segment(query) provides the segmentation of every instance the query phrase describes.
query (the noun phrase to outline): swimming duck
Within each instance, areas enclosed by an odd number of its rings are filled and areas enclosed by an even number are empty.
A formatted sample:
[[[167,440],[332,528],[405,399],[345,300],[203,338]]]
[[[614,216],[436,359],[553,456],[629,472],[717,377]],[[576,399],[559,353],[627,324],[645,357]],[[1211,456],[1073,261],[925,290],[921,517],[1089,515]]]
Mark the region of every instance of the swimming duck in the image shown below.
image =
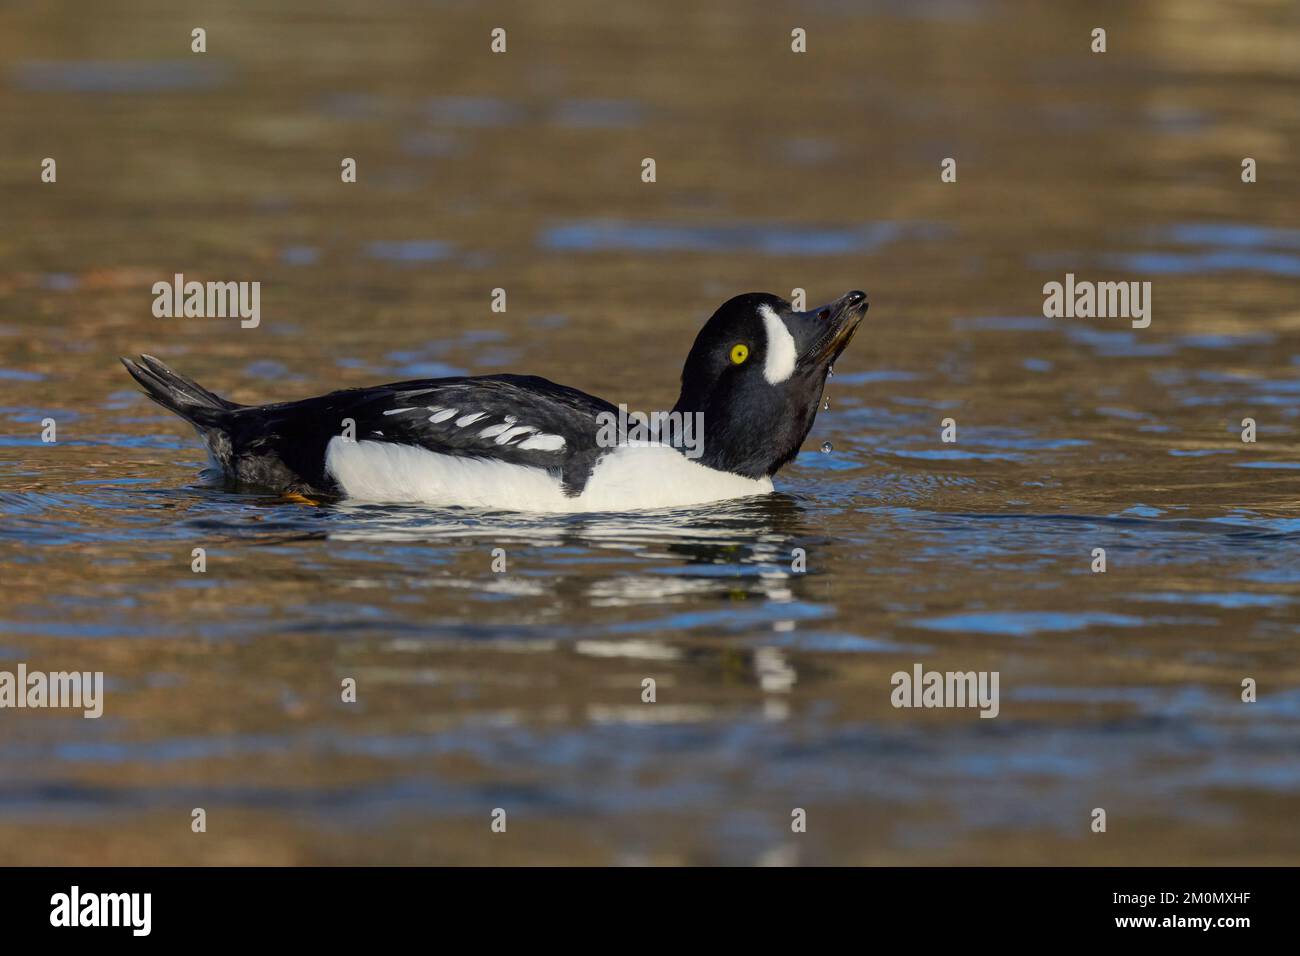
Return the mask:
[[[815,419],[829,370],[855,333],[868,309],[866,293],[851,291],[822,307],[800,313],[779,296],[761,293],[742,294],[723,303],[699,331],[681,372],[681,393],[671,413],[700,422],[698,441],[610,439],[610,421],[626,421],[626,409],[582,391],[533,376],[507,375],[429,379],[338,391],[301,401],[243,406],[226,400],[147,355],[121,361],[151,399],[194,425],[220,471],[236,483],[301,497],[547,512],[621,511],[694,505],[772,492],[772,476],[797,454]]]

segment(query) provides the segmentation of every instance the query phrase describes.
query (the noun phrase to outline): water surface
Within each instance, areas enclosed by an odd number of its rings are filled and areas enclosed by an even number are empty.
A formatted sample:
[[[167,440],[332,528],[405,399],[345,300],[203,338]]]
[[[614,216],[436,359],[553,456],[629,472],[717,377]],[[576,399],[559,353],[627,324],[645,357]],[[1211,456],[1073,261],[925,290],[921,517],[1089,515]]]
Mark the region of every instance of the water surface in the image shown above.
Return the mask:
[[[0,666],[105,671],[105,716],[0,711],[0,863],[1283,863],[1297,860],[1300,799],[1300,325],[1297,303],[1300,30],[1291,5],[843,4],[426,4],[181,6],[112,2],[18,6],[0,15],[0,616]],[[817,303],[859,286],[871,292],[869,323],[840,361],[813,433],[771,497],[679,512],[549,517],[368,506],[319,507],[233,492],[204,477],[205,457],[187,427],[140,396],[115,357],[147,350],[236,401],[269,401],[418,376],[532,372],[644,409],[668,407],[694,331],[718,303],[737,292],[800,287]],[[150,285],[179,271],[196,280],[260,280],[263,322],[152,318]],[[1001,714],[893,709],[890,675],[925,668],[1000,672]],[[1153,282],[1153,322],[1043,318],[1041,287],[1064,277]],[[1112,52],[1090,55],[1087,34],[1104,15]],[[488,30],[508,26],[509,53],[487,53]],[[194,24],[210,31],[204,58],[187,52]],[[808,29],[809,54],[788,52],[792,25]],[[44,156],[58,158],[58,184],[37,181]],[[958,158],[958,183],[939,183],[940,160]],[[358,183],[339,182],[341,157],[358,159]],[[1259,183],[1239,181],[1245,155],[1258,159]],[[207,809],[208,833],[190,833],[192,808]],[[1090,832],[1092,808],[1107,808],[1108,833]],[[790,833],[791,809],[807,810],[808,833]],[[1240,702],[1245,677],[1259,682],[1258,703]],[[496,807],[508,811],[507,834],[489,832]],[[658,182],[640,182],[645,156],[657,159]],[[508,290],[507,313],[489,310],[496,287]],[[358,682],[357,703],[339,700],[344,678]],[[57,444],[41,442],[43,419],[57,421]]]

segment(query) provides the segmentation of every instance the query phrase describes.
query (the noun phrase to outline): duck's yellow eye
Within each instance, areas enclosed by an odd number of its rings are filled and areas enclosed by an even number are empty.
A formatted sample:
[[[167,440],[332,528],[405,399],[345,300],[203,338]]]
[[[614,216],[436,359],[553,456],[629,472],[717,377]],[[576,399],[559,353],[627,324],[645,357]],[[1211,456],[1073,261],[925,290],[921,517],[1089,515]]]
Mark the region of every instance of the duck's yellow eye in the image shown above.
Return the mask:
[[[730,352],[730,359],[732,363],[738,365],[743,363],[747,360],[749,353],[748,347],[744,344],[737,343],[733,346]]]

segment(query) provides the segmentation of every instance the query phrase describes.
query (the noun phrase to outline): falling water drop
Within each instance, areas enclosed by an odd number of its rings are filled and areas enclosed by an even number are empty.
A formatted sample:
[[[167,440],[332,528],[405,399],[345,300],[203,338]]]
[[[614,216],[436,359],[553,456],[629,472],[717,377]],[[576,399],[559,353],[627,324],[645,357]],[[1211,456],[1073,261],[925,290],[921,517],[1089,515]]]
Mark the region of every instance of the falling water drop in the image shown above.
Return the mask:
[[[824,397],[822,408],[824,410],[829,410],[829,397]]]
[[[827,441],[821,445],[821,452],[829,454],[833,450],[833,446],[831,442]]]
[[[828,365],[828,378],[833,376],[834,372],[833,369],[833,365]]]

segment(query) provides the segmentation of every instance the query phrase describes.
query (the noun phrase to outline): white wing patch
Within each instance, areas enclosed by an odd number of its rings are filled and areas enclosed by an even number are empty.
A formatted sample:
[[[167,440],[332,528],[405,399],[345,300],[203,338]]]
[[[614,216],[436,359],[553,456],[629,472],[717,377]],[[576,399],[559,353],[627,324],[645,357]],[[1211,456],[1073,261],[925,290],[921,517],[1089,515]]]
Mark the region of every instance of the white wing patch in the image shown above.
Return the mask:
[[[517,425],[517,416],[505,415],[500,423],[492,424],[478,432],[478,437],[495,439],[495,444],[502,445],[510,444],[526,450],[559,451],[567,444],[562,436],[542,433],[534,426]],[[490,416],[488,412],[469,412],[457,418],[459,409],[438,406],[426,406],[431,414],[428,420],[433,423],[443,423],[455,417],[454,424],[462,429]],[[411,406],[383,411],[383,415],[388,416],[417,410]],[[376,431],[372,434],[383,436],[383,432]]]
[[[761,305],[758,311],[763,320],[767,336],[767,344],[766,357],[763,372],[765,380],[770,384],[775,385],[785,381],[794,373],[797,357],[797,351],[794,339],[779,316],[768,305]]]
[[[517,447],[526,450],[557,451],[564,448],[566,444],[565,440],[562,436],[549,434],[537,434],[519,443]]]
[[[495,440],[496,444],[506,444],[512,439],[536,430],[536,429],[530,426],[512,426],[497,436]]]

